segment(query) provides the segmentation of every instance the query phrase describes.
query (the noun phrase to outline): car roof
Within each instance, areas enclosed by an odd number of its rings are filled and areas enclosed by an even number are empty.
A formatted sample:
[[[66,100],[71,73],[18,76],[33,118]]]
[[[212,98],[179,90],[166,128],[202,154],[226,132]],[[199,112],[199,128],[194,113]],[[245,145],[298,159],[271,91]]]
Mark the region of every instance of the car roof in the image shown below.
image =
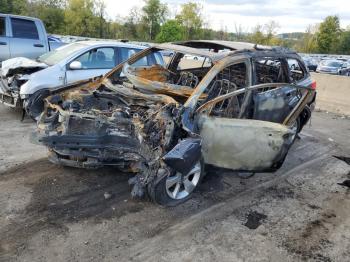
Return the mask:
[[[214,62],[222,59],[228,56],[232,56],[232,57],[236,54],[240,54],[244,53],[250,56],[282,56],[287,54],[299,57],[296,52],[287,48],[280,47],[276,47],[264,46],[250,43],[240,42],[223,41],[213,40],[193,40],[189,41],[177,42],[171,43],[167,43],[155,45],[155,48],[164,49],[168,49],[173,50],[177,52],[181,52],[201,56],[208,57]],[[227,51],[223,52],[213,52],[205,49],[223,50],[228,49]]]
[[[83,44],[87,46],[109,46],[111,45],[119,47],[135,48],[140,49],[146,49],[147,47],[140,45],[133,44],[116,41],[96,40],[85,40],[83,41],[78,41],[71,43],[79,43]]]
[[[225,40],[193,40],[189,41],[175,42],[174,44],[182,45],[197,48],[201,48],[222,49],[228,49],[232,51],[241,50],[252,50],[261,49],[270,50],[273,48],[269,46],[267,46],[259,45],[247,42],[223,41]]]

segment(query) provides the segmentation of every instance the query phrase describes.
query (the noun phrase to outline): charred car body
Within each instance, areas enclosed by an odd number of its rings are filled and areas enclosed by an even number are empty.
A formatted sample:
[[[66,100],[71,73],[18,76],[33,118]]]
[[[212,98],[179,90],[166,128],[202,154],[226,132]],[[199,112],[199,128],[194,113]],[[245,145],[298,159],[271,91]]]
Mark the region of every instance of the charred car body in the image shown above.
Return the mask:
[[[81,83],[67,86],[51,91],[46,100],[45,109],[38,122],[37,140],[48,147],[50,160],[59,164],[78,167],[93,168],[109,165],[136,172],[135,177],[129,181],[133,186],[132,195],[142,195],[146,192],[156,202],[165,205],[175,205],[188,199],[204,175],[203,170],[205,164],[236,170],[256,172],[263,171],[274,171],[281,166],[296,135],[310,118],[315,100],[315,86],[300,57],[294,52],[279,48],[261,47],[246,43],[215,41],[191,41],[172,44],[163,44],[144,50],[118,66],[104,77],[97,78]],[[153,53],[169,49],[173,54],[166,67],[160,65],[138,66],[139,61]],[[288,58],[299,64],[298,71],[290,71]],[[202,58],[197,60],[186,60],[186,54]]]

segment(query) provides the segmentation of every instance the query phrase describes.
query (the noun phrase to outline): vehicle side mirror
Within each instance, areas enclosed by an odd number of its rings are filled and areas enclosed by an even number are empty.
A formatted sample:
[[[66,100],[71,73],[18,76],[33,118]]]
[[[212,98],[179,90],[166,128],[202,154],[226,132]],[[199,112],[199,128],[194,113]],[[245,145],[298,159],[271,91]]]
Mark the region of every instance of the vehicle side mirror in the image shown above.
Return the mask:
[[[77,70],[82,69],[82,65],[80,61],[74,61],[70,63],[69,68],[72,70]]]

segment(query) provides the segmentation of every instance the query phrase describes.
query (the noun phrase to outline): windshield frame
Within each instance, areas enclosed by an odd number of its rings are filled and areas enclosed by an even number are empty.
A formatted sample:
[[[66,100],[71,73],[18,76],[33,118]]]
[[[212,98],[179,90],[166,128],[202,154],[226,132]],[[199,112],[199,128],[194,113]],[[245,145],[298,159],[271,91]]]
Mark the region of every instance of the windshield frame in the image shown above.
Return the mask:
[[[79,42],[73,42],[75,43],[68,44],[49,52],[42,55],[37,58],[37,61],[40,62],[44,63],[50,66],[57,64],[66,59],[70,57],[74,54],[87,47],[87,45]]]

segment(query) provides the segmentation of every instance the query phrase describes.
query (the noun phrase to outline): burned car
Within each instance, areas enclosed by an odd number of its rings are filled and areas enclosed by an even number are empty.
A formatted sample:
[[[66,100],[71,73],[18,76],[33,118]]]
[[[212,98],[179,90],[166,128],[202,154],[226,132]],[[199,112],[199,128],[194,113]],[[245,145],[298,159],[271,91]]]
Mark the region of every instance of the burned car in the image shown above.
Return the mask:
[[[310,118],[315,101],[315,85],[299,55],[292,51],[279,48],[263,47],[247,43],[215,41],[190,41],[178,43],[158,45],[142,51],[118,66],[105,76],[52,90],[45,100],[45,108],[38,122],[37,140],[48,147],[50,160],[56,164],[85,168],[95,168],[103,166],[113,166],[136,173],[129,182],[133,185],[132,196],[140,196],[146,194],[157,203],[168,206],[176,205],[188,199],[203,177],[205,164],[234,170],[256,172],[277,170],[282,164],[297,134]],[[165,66],[154,64],[146,66],[139,62],[155,52],[161,52],[165,50],[174,53]],[[298,64],[298,70],[291,70],[288,65],[291,60]],[[197,60],[186,59],[186,55],[201,57]]]

